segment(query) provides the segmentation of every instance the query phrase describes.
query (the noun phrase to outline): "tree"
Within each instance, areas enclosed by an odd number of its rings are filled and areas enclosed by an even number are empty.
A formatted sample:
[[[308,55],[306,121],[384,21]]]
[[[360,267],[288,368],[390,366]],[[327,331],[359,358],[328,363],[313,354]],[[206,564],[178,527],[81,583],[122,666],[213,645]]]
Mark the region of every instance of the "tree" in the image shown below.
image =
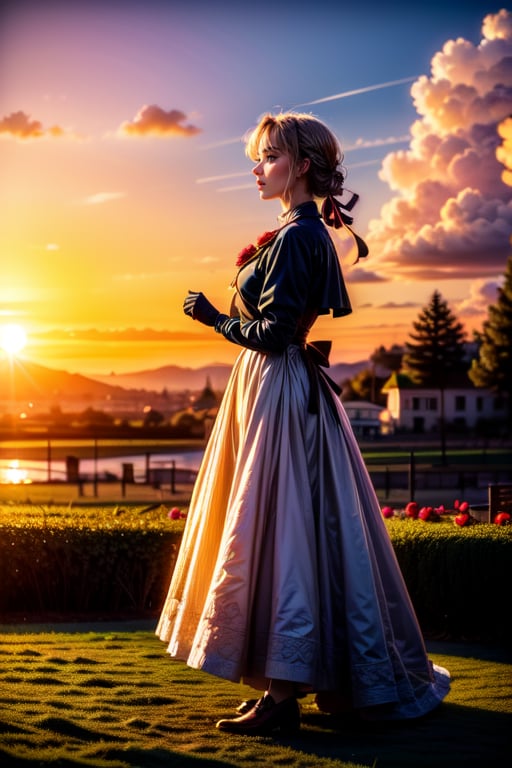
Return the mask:
[[[366,368],[358,372],[353,378],[346,381],[343,386],[343,393],[342,400],[347,401],[358,400],[367,401],[381,405],[386,405],[386,396],[381,394],[381,390],[388,377],[382,377],[376,376],[373,369]]]
[[[143,425],[148,428],[157,427],[163,424],[165,420],[164,415],[160,411],[156,410],[149,406],[144,409],[144,416]]]
[[[437,289],[433,294],[429,304],[423,308],[413,326],[415,332],[410,334],[411,341],[406,342],[406,352],[403,359],[403,366],[410,377],[414,382],[426,386],[445,387],[450,374],[461,370],[465,365],[465,332],[463,326],[456,318]]]
[[[485,386],[508,399],[509,425],[512,425],[512,255],[508,259],[504,277],[504,285],[498,289],[497,302],[488,307],[488,319],[484,322],[482,332],[476,334],[479,347],[478,358],[473,360],[469,375],[475,386]]]
[[[375,350],[370,357],[371,362],[378,368],[387,370],[391,372],[398,372],[401,367],[404,350],[402,345],[394,344],[388,349],[382,345]]]
[[[410,334],[411,341],[406,342],[406,352],[403,359],[404,370],[414,382],[426,386],[434,387],[440,389],[440,429],[443,460],[445,456],[445,424],[444,391],[451,375],[467,368],[465,360],[465,332],[462,324],[458,321],[437,289],[431,297],[430,303],[421,310],[417,320],[413,324],[414,332]]]
[[[79,418],[82,425],[90,427],[109,426],[113,424],[113,417],[109,414],[103,411],[93,409],[92,407],[89,407],[83,411]]]

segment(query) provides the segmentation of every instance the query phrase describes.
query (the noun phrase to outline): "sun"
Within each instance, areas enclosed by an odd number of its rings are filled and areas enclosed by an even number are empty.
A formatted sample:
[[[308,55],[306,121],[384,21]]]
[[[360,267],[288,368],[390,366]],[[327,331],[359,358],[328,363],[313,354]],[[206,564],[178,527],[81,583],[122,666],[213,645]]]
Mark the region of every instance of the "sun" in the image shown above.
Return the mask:
[[[23,327],[17,324],[6,324],[0,327],[0,346],[8,356],[16,356],[25,346],[27,342],[27,336]]]

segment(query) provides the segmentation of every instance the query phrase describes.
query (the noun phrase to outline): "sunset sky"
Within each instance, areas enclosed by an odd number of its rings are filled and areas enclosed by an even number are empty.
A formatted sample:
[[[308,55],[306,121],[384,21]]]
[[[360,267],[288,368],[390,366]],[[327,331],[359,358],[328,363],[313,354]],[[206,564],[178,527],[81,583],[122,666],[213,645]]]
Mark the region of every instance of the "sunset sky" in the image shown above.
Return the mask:
[[[512,188],[503,181],[510,152],[512,100],[512,13],[498,3],[462,0],[440,3],[314,1],[309,3],[173,1],[77,2],[6,0],[0,14],[0,324],[19,324],[29,339],[20,354],[45,366],[91,375],[137,371],[173,364],[192,366],[233,361],[239,349],[182,314],[183,298],[188,289],[203,290],[218,308],[227,312],[236,254],[263,231],[274,228],[279,203],[259,201],[242,138],[264,112],[290,108],[311,112],[333,127],[343,144],[348,187],[362,196],[355,210],[355,228],[368,242],[371,256],[353,267],[353,253],[340,243],[344,271],[355,312],[348,318],[321,321],[310,338],[333,338],[333,362],[365,360],[377,346],[405,342],[418,314],[437,287],[469,332],[480,327],[506,265],[512,229]]]

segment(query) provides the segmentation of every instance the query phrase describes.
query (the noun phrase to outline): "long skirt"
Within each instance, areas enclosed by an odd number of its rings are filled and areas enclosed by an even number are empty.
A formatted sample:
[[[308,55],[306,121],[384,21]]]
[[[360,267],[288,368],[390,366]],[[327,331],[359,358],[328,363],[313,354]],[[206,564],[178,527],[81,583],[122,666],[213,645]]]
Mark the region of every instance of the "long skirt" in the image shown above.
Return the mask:
[[[449,691],[449,673],[429,661],[420,629],[364,462],[341,402],[333,393],[319,389],[317,413],[309,413],[310,378],[300,348],[292,346],[282,355],[243,350],[234,365],[195,484],[180,550],[157,630],[172,657],[185,661],[190,666],[264,691],[270,679],[290,680],[314,692],[333,692],[376,719],[394,719],[420,716],[436,707]]]

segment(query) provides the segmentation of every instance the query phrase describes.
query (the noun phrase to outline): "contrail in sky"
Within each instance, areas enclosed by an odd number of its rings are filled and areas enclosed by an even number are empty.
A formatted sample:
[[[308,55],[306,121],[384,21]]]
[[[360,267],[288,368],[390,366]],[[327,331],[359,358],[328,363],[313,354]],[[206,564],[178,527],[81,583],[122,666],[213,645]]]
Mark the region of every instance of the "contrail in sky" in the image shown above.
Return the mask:
[[[358,140],[355,144],[345,147],[345,151],[354,151],[359,149],[372,148],[391,145],[405,142],[410,140],[410,134],[398,137],[391,137],[369,141]],[[207,177],[203,177],[196,179],[196,184],[202,184],[227,180],[242,177],[246,177],[250,171],[244,169],[244,171]],[[365,165],[374,164],[380,162],[380,159],[377,159],[350,164],[350,168],[361,167]],[[253,184],[246,186],[226,187],[221,191],[231,191],[235,189],[239,189],[253,187]]]
[[[296,104],[295,107],[300,107],[314,105],[344,98],[395,86],[416,80],[418,76],[411,76],[405,78],[355,89],[324,97],[307,102]],[[211,149],[236,143],[240,143],[243,139],[240,137],[223,140],[206,145],[200,149]]]
[[[198,185],[199,184],[222,180],[244,176],[248,174],[248,170],[244,170],[246,171],[208,177],[203,177],[195,180]]]
[[[418,76],[413,76],[383,83],[343,92],[333,95],[298,104],[295,106],[308,106],[336,100],[360,94],[369,92],[402,84],[415,80]]]

